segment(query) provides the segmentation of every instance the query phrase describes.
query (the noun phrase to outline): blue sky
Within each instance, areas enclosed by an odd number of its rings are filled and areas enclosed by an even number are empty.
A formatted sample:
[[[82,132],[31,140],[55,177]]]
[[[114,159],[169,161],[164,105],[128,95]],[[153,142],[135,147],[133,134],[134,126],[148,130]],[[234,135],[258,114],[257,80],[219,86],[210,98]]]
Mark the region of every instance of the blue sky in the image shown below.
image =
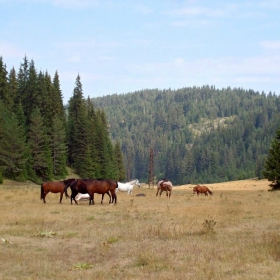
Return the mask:
[[[93,97],[132,92],[137,90],[154,88],[163,89],[175,89],[194,86],[213,85],[217,88],[238,87],[267,93],[272,92],[280,95],[280,0],[270,0],[265,1],[251,0],[236,1],[164,0],[158,1],[154,0],[130,1],[122,0],[0,0],[0,54],[9,71],[13,66],[17,72],[25,55],[29,61],[33,59],[37,70],[47,71],[52,77],[57,69],[60,79],[65,104],[72,95],[77,75],[80,75],[85,97]]]

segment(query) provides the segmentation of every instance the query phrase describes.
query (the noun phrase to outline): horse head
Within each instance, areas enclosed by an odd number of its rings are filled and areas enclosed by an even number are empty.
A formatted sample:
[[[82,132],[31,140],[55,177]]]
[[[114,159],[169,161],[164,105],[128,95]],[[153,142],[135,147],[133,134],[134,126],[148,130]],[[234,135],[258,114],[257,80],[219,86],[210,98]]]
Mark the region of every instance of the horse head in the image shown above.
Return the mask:
[[[138,185],[136,186],[141,187],[140,183],[138,179],[135,180],[135,185]]]
[[[69,186],[78,179],[72,178],[69,179],[67,179],[63,180],[65,186]]]
[[[193,188],[193,193],[194,195],[196,191],[197,192],[199,187],[201,186],[198,185],[194,187]]]

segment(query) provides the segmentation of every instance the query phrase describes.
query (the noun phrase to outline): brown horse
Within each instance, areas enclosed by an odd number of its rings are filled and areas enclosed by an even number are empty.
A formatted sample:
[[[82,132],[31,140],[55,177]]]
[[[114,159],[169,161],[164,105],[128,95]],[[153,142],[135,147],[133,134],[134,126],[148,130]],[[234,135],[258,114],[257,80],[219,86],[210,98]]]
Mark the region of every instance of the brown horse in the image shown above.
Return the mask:
[[[200,193],[203,194],[204,192],[205,196],[208,196],[208,192],[211,195],[213,195],[213,192],[209,190],[209,188],[205,186],[202,186],[198,185],[194,187],[193,189],[193,193],[194,195],[196,192],[198,197]]]
[[[73,199],[77,205],[78,204],[75,198],[78,193],[84,193],[82,194],[88,193],[89,195],[89,205],[94,204],[94,193],[102,194],[102,199],[101,203],[103,203],[103,198],[106,193],[110,196],[110,203],[117,203],[116,188],[118,187],[118,183],[116,181],[108,179],[78,179],[70,185],[71,191],[72,191],[71,198],[71,205]],[[65,195],[69,195],[67,193],[67,188],[69,187],[65,187]]]
[[[156,196],[158,196],[158,192],[161,197],[162,192],[165,191],[166,191],[166,196],[170,199],[172,188],[173,186],[170,180],[165,178],[166,179],[159,180],[157,183],[157,191]]]
[[[60,193],[60,202],[58,203],[61,203],[63,196],[65,186],[66,187],[76,180],[77,179],[72,178],[71,179],[67,179],[62,181],[51,182],[53,181],[47,182],[45,182],[41,184],[41,201],[43,198],[43,202],[46,203],[45,199],[46,195],[50,192],[55,193]],[[68,195],[65,196],[68,197]]]

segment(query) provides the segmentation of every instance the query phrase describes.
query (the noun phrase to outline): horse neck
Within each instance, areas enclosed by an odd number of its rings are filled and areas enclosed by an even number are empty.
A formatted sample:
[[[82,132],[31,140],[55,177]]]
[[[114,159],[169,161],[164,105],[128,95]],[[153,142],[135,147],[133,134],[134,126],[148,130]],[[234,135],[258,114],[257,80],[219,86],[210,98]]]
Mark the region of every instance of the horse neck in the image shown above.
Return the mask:
[[[134,185],[136,183],[137,179],[131,181],[127,183],[131,184],[129,185]]]

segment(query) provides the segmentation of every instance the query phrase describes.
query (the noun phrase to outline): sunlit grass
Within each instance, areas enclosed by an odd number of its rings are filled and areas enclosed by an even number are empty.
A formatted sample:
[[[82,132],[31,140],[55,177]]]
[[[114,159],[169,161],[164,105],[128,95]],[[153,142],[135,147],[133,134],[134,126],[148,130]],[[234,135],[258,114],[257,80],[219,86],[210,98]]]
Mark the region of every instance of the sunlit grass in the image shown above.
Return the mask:
[[[96,194],[96,204],[89,207],[88,203],[73,206],[65,199],[59,204],[59,194],[48,194],[45,205],[40,199],[40,190],[37,185],[10,187],[2,185],[0,189],[0,244],[1,248],[0,261],[0,279],[126,279],[277,279],[280,275],[279,265],[280,257],[280,223],[278,218],[280,208],[278,192],[254,191],[216,191],[213,197],[198,197],[192,194],[191,189],[173,191],[170,201],[165,196],[155,197],[156,189],[135,189],[133,196],[118,192],[118,205],[100,204],[100,197]],[[146,197],[136,197],[137,192],[145,193]]]

